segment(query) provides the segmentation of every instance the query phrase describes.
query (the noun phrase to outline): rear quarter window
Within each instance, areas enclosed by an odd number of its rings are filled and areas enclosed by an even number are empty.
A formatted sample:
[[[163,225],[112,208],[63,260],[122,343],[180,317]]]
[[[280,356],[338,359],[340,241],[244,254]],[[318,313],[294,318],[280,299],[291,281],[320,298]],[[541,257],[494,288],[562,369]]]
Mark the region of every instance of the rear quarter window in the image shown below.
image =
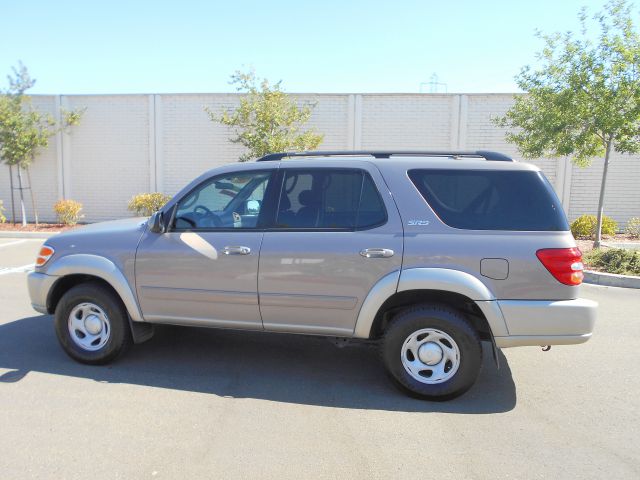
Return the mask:
[[[484,230],[537,231],[565,231],[569,229],[568,223],[560,202],[548,181],[541,172],[531,171],[487,170],[465,170],[417,169],[408,171],[409,177],[423,197],[442,221],[449,226],[461,229]]]

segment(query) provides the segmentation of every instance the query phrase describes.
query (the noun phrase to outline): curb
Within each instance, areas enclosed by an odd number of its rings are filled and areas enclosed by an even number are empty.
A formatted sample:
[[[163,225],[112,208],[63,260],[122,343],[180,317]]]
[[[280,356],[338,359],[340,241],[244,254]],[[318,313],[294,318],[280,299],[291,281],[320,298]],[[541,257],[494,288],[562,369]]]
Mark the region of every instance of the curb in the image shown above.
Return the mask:
[[[586,283],[604,286],[608,286],[640,289],[640,276],[631,276],[607,273],[585,270],[584,273],[584,282]]]
[[[0,238],[7,238],[30,239],[47,239],[55,235],[60,233],[59,231],[47,232],[38,232],[8,231],[0,231]]]
[[[614,243],[606,242],[602,242],[602,246],[605,246],[609,248],[613,248],[629,250],[640,250],[640,242],[622,242]]]

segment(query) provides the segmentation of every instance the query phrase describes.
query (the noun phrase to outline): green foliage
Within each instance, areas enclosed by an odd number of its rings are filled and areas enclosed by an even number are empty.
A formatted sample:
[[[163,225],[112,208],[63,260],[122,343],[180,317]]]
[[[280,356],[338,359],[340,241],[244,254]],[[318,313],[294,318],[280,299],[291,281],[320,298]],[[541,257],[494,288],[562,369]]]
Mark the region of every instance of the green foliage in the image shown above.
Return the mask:
[[[294,99],[281,90],[281,81],[271,85],[266,79],[259,80],[253,71],[245,72],[237,71],[231,78],[231,84],[236,85],[237,90],[246,93],[241,99],[239,107],[233,111],[226,111],[220,116],[209,108],[205,108],[211,120],[233,128],[237,136],[230,140],[247,148],[247,153],[240,157],[240,162],[258,158],[269,153],[285,151],[298,151],[313,150],[320,145],[324,137],[313,130],[303,128],[311,116],[313,104],[297,105]]]
[[[53,209],[57,216],[59,223],[66,225],[74,225],[85,215],[81,215],[81,211],[83,207],[82,204],[76,201],[68,199],[61,199],[54,205]]]
[[[595,249],[584,255],[584,260],[587,265],[596,269],[609,273],[628,275],[640,275],[640,252],[636,251],[621,249],[609,249],[605,250]]]
[[[32,106],[30,97],[24,93],[35,84],[35,79],[31,78],[26,67],[20,62],[18,67],[12,69],[12,74],[8,75],[8,88],[0,91],[0,163],[18,167],[18,175],[21,187],[21,169],[27,170],[36,157],[40,150],[46,148],[49,144],[49,138],[61,130],[71,126],[79,124],[84,109],[63,112],[63,120],[57,123],[51,115],[40,112]],[[23,190],[20,190],[21,203],[24,208]],[[23,225],[27,224],[23,207]],[[38,216],[34,205],[36,224],[38,221]]]
[[[39,149],[47,147],[49,137],[55,134],[55,121],[51,116],[37,111],[32,107],[30,98],[23,93],[35,84],[35,80],[31,78],[25,66],[20,64],[18,68],[13,68],[13,76],[8,75],[9,88],[0,92],[0,160],[9,165],[18,165],[26,168],[33,160]]]
[[[537,34],[544,42],[544,47],[536,56],[540,67],[525,66],[516,77],[517,86],[529,94],[516,97],[514,106],[502,118],[494,119],[497,124],[511,129],[506,136],[508,141],[516,144],[523,155],[528,158],[547,156],[572,156],[575,163],[581,166],[588,165],[593,157],[603,156],[609,143],[620,153],[640,153],[640,36],[635,28],[630,6],[623,0],[607,2],[604,13],[597,13],[593,18],[601,29],[596,42],[591,39],[593,29],[587,20],[586,9],[582,10],[579,16],[582,28],[580,36],[571,32],[547,35]]]
[[[78,126],[82,117],[86,111],[86,107],[78,109],[72,110],[61,109],[62,119],[63,117],[62,128],[66,128],[74,126]]]
[[[582,215],[571,223],[570,228],[574,238],[588,238],[593,239],[596,233],[597,221],[597,217],[593,215]],[[617,223],[611,218],[603,215],[602,222],[602,235],[615,235],[617,229]]]
[[[12,68],[13,74],[8,76],[9,88],[0,91],[0,160],[9,165],[17,165],[24,169],[30,165],[40,150],[48,146],[49,138],[54,135],[61,129],[76,125],[78,125],[85,109],[79,109],[63,112],[63,120],[58,124],[51,115],[40,112],[33,107],[29,96],[24,93],[35,84],[35,79],[31,78],[26,67],[20,63],[18,68]]]
[[[128,210],[136,213],[136,216],[150,216],[164,206],[171,198],[171,196],[155,192],[157,193],[144,193],[136,195],[131,199],[128,205]]]
[[[630,219],[629,219],[626,225],[625,229],[625,233],[634,238],[640,238],[640,217],[635,217]]]
[[[592,16],[600,33],[594,37],[592,25],[588,21],[586,7],[578,14],[581,25],[580,35],[570,32],[547,35],[538,33],[538,37],[544,42],[544,47],[536,56],[539,67],[524,66],[516,77],[517,85],[528,94],[516,97],[514,105],[503,117],[494,119],[495,124],[509,129],[506,135],[507,141],[514,143],[525,158],[568,156],[579,166],[588,166],[594,157],[605,157],[598,206],[598,218],[594,246],[598,247],[600,243],[606,177],[612,151],[631,154],[640,152],[640,36],[633,22],[637,17],[626,0],[610,0],[603,11]]]
[[[5,209],[3,205],[3,201],[1,199],[0,202],[0,223],[5,223],[6,221],[7,220],[5,214],[4,216]]]

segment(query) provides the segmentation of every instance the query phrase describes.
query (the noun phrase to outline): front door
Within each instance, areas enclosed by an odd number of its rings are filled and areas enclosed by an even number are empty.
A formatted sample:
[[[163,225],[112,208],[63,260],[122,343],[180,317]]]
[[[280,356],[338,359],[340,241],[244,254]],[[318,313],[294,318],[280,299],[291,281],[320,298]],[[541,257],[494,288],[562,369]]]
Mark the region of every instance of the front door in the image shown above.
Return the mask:
[[[257,280],[258,262],[263,232],[260,225],[263,199],[274,170],[270,169],[219,175],[206,180],[197,186],[177,203],[167,233],[146,232],[137,251],[135,268],[137,293],[144,318],[149,322],[256,329],[262,329],[257,292]]]
[[[265,330],[349,336],[353,333],[357,316],[363,301],[376,282],[389,273],[400,270],[403,251],[402,225],[392,198],[379,172],[367,165],[361,169],[347,168],[298,168],[282,164],[280,171],[283,178],[274,226],[265,233],[260,256],[259,283],[260,307]]]

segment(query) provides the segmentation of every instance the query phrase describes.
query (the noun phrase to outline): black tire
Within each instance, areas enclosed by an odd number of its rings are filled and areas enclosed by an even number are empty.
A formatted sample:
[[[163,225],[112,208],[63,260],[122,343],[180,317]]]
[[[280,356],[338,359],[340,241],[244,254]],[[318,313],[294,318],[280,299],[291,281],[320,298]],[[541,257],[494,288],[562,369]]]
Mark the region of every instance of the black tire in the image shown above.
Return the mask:
[[[387,372],[396,385],[402,390],[417,398],[439,401],[449,400],[463,394],[474,384],[480,371],[482,360],[482,349],[478,334],[461,313],[447,306],[435,305],[420,305],[400,311],[389,324],[382,339],[381,354]],[[440,383],[429,383],[429,378],[419,381],[404,367],[402,358],[405,341],[413,334],[424,329],[430,329],[442,332],[453,339],[459,351],[457,369],[450,378],[446,378]],[[453,364],[444,358],[443,371],[448,367],[451,372]],[[405,352],[409,362],[414,355],[410,352]],[[434,367],[426,367],[425,374],[434,373],[428,371]],[[422,341],[425,337],[416,336]],[[448,343],[446,339],[441,341]],[[450,373],[445,373],[445,377]]]
[[[112,361],[125,350],[132,342],[127,312],[120,298],[109,288],[96,282],[88,282],[73,287],[62,296],[55,310],[55,328],[58,339],[64,351],[73,359],[82,363],[95,365],[106,364]],[[73,340],[69,327],[69,319],[74,308],[84,303],[90,303],[100,308],[107,315],[109,326],[108,340],[98,349],[93,351],[84,349]]]

